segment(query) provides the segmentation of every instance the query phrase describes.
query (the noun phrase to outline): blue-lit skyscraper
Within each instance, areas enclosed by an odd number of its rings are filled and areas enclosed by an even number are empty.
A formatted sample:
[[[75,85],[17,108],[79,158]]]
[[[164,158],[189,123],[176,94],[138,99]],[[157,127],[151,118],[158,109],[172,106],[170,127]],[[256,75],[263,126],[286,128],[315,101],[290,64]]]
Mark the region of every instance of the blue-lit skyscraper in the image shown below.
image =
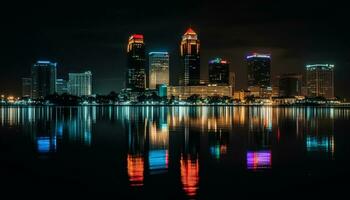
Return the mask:
[[[32,94],[33,98],[43,98],[47,96],[56,92],[56,85],[57,63],[55,63],[48,61],[37,61],[32,67],[31,71],[32,83]]]
[[[149,88],[152,89],[156,89],[157,85],[166,84],[164,85],[169,85],[169,53],[167,52],[150,52],[149,55]]]

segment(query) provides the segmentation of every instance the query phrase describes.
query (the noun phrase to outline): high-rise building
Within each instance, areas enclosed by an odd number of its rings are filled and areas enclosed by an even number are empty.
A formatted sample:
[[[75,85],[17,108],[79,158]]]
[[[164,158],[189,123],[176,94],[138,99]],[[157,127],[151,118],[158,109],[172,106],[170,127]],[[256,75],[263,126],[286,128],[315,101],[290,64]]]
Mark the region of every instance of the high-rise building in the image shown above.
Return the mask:
[[[279,76],[278,77],[278,86],[279,96],[284,97],[288,97],[299,96],[303,93],[301,93],[302,80],[302,76],[297,74],[283,74]]]
[[[181,46],[180,45],[181,55],[184,67],[184,75],[183,77],[182,84],[186,86],[189,85],[198,85],[200,81],[200,42],[196,33],[195,33],[190,27],[182,37]]]
[[[271,56],[266,54],[262,54],[254,53],[255,54],[251,54],[246,57],[248,69],[247,68],[248,76],[248,90],[252,91],[250,90],[258,91],[259,95],[257,96],[264,97],[269,96],[272,90],[271,87]]]
[[[57,79],[56,82],[56,90],[57,94],[61,95],[67,93],[69,93],[68,88],[68,84],[66,80],[62,79]]]
[[[317,97],[334,98],[334,65],[332,64],[315,64],[311,65],[306,65],[306,76],[307,92],[308,96],[313,97]]]
[[[32,78],[22,78],[22,97],[32,97]]]
[[[145,53],[145,48],[144,39],[143,35],[139,34],[134,34],[129,37],[129,39],[127,49],[127,59],[128,65],[126,83],[126,87],[135,90],[144,90],[145,88],[146,83],[145,64],[146,60]]]
[[[230,82],[230,77],[229,62],[220,58],[216,58],[210,61],[209,62],[209,84],[224,85],[229,85],[231,81]]]
[[[234,95],[234,91],[236,90],[236,77],[235,72],[230,71],[232,72],[228,73],[230,74],[229,77],[229,84],[232,88],[232,95]]]
[[[33,98],[43,98],[47,96],[56,92],[56,83],[57,63],[55,63],[48,61],[37,61],[32,67],[31,71],[32,81],[32,94]]]
[[[89,71],[82,73],[69,73],[69,77],[68,86],[69,92],[71,95],[80,96],[88,96],[92,94],[92,73]]]
[[[157,85],[159,85],[164,84],[169,85],[169,56],[168,52],[150,52],[149,55],[149,88],[152,89],[156,89]]]

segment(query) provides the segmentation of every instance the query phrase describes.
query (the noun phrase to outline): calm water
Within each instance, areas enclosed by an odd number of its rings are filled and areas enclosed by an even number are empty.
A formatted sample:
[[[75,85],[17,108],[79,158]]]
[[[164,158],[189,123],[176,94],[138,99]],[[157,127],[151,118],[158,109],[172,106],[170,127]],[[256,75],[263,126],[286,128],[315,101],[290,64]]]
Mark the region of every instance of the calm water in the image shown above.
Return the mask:
[[[28,197],[45,198],[49,195],[68,197],[88,197],[92,195],[108,196],[112,199],[139,198],[150,199],[210,199],[227,197],[234,198],[240,196],[264,198],[290,196],[300,197],[306,195],[311,197],[328,195],[335,196],[346,194],[349,179],[350,113],[350,109],[322,108],[283,108],[261,107],[104,107],[52,108],[44,107],[22,108],[2,107],[0,111],[0,172],[1,194],[19,195],[25,193]]]

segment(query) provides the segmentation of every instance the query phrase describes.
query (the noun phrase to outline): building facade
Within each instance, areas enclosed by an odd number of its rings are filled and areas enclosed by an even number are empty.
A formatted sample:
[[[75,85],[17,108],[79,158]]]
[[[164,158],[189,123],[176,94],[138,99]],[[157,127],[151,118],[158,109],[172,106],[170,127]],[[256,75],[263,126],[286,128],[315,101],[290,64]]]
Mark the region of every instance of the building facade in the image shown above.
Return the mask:
[[[56,82],[56,90],[57,94],[61,95],[67,93],[67,94],[69,93],[68,88],[68,84],[66,80],[62,79],[57,79]]]
[[[307,93],[309,97],[322,97],[327,98],[329,99],[334,98],[334,65],[332,64],[314,64],[312,65],[306,65],[306,77]]]
[[[169,86],[167,91],[167,95],[169,99],[171,96],[174,96],[180,99],[180,100],[184,100],[193,95],[198,95],[203,98],[205,98],[209,96],[219,96],[223,97],[224,96],[231,97],[232,95],[232,87],[228,85],[226,86],[225,86],[203,85],[205,86]]]
[[[280,98],[281,97],[288,97],[301,96],[302,94],[301,90],[302,84],[302,76],[298,74],[281,74],[283,75],[278,76],[278,83],[279,89],[278,89]]]
[[[229,85],[231,81],[230,82],[230,77],[229,62],[220,58],[216,58],[210,61],[209,62],[209,84],[224,85]]]
[[[37,61],[32,67],[31,71],[32,85],[32,97],[35,98],[44,98],[49,95],[54,94],[56,91],[56,85],[57,63],[55,63],[48,61]]]
[[[271,91],[271,56],[267,54],[261,54],[253,53],[255,54],[251,54],[246,57],[247,62],[248,82],[248,90],[250,90],[250,88],[261,88],[262,93],[261,95],[265,96],[265,90],[268,94],[270,89]]]
[[[183,77],[181,81],[181,85],[189,86],[198,85],[200,81],[200,42],[196,33],[195,33],[190,27],[182,37],[182,39],[180,47],[180,53],[181,55],[184,68],[184,73]]]
[[[157,85],[159,85],[164,84],[169,85],[169,53],[167,52],[150,52],[149,55],[149,88],[152,89],[156,89]]]
[[[129,39],[127,47],[127,68],[126,87],[131,89],[134,90],[144,90],[146,85],[145,63],[146,62],[145,51],[145,46],[144,39],[143,35],[139,34],[134,34],[129,37]]]
[[[22,78],[22,97],[32,97],[32,78]]]
[[[89,71],[82,73],[69,73],[68,89],[70,94],[72,95],[79,96],[88,96],[92,94],[92,73]]]

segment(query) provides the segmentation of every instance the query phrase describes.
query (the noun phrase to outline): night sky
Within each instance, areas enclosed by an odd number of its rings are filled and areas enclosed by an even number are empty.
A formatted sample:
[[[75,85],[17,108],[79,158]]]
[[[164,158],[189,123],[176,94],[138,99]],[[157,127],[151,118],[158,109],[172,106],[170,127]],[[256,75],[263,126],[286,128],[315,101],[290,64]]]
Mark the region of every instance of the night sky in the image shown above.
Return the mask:
[[[349,10],[347,5],[341,1],[308,1],[304,0],[284,1],[267,0],[233,1],[154,1],[122,1],[88,3],[88,1],[77,1],[66,3],[62,1],[32,2],[16,2],[11,5],[2,5],[1,17],[2,24],[1,33],[1,41],[0,94],[21,95],[21,77],[29,76],[31,64],[40,59],[47,59],[58,62],[58,77],[67,78],[69,72],[92,71],[94,80],[94,93],[108,93],[113,90],[118,92],[122,88],[124,80],[124,72],[126,68],[126,46],[129,35],[135,33],[144,34],[147,52],[161,50],[169,51],[171,57],[170,65],[171,83],[177,83],[179,74],[183,67],[179,65],[179,43],[183,34],[190,25],[198,34],[201,41],[201,75],[203,80],[207,78],[208,59],[219,56],[228,59],[231,63],[231,69],[236,73],[238,89],[246,87],[246,67],[244,58],[247,53],[251,52],[272,53],[272,72],[274,76],[281,73],[292,72],[303,73],[305,64],[328,62],[335,64],[335,95],[350,98],[348,87],[350,83],[350,47]]]

